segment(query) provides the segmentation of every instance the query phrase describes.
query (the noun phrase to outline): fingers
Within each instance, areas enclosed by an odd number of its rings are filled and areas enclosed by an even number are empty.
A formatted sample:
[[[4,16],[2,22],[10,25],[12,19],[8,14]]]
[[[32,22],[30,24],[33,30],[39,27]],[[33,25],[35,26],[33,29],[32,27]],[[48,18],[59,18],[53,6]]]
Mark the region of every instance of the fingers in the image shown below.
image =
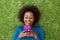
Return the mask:
[[[26,36],[30,36],[30,32],[25,32],[24,35]]]
[[[30,32],[25,32],[23,29],[22,34],[24,36],[29,36]]]
[[[21,38],[25,36],[24,34],[24,31],[22,31],[19,35],[20,39]]]
[[[20,37],[29,36],[34,36],[36,39],[37,35],[34,31],[33,33],[33,31],[27,32],[22,31],[20,34]]]

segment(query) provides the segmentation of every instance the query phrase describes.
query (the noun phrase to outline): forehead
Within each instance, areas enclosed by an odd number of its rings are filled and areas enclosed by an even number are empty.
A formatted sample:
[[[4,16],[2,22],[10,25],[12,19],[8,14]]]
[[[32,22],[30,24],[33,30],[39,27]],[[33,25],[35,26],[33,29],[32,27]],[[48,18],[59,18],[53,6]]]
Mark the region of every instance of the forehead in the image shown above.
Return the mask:
[[[30,16],[34,16],[33,12],[25,12],[25,16],[28,16],[26,15]]]

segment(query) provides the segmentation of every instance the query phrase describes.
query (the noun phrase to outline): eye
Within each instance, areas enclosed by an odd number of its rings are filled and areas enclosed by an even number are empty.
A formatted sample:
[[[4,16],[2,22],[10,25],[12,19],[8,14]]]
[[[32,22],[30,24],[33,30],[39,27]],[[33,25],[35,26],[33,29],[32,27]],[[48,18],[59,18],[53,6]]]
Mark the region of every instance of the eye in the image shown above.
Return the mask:
[[[31,16],[30,19],[33,19],[35,17]]]
[[[29,19],[34,19],[32,17]]]
[[[24,18],[27,19],[27,17]]]

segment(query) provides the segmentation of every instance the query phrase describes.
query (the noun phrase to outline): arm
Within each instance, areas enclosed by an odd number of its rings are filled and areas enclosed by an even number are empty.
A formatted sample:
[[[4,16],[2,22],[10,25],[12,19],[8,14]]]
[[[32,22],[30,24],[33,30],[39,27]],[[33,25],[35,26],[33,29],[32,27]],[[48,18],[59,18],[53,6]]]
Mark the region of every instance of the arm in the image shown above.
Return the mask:
[[[21,31],[22,30],[18,28],[20,27],[16,27],[15,31],[14,29],[13,39],[11,40],[21,40],[18,36],[18,35]]]
[[[38,36],[37,40],[44,40],[44,34],[42,30],[43,29],[39,27],[38,30]]]

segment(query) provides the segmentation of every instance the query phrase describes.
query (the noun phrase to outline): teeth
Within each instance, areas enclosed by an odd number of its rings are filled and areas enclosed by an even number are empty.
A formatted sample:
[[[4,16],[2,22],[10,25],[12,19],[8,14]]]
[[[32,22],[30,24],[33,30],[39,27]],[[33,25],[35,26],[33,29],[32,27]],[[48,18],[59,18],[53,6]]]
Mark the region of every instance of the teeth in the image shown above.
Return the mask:
[[[29,23],[30,23],[30,21],[26,22]]]
[[[30,23],[30,21],[27,21],[28,26]]]

